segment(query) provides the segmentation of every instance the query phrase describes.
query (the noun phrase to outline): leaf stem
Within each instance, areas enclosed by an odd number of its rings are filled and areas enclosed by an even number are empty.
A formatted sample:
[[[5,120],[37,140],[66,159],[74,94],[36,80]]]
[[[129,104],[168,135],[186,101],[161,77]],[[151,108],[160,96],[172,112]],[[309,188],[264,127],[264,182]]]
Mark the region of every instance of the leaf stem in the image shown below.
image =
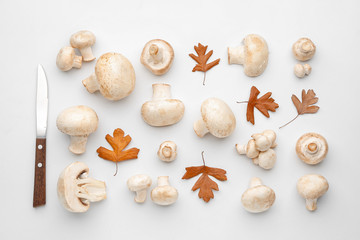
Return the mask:
[[[118,162],[116,162],[116,171],[114,175],[115,177],[117,175],[118,171]]]
[[[205,84],[206,72],[204,72],[203,86],[205,86]]]
[[[292,122],[296,119],[298,119],[296,118],[300,115],[298,114],[297,116],[290,121],[284,125],[278,128],[280,129],[286,126]]]
[[[238,101],[235,103],[248,103],[248,101]]]
[[[204,153],[204,152],[203,150],[201,154],[202,156],[203,165],[205,166]]]

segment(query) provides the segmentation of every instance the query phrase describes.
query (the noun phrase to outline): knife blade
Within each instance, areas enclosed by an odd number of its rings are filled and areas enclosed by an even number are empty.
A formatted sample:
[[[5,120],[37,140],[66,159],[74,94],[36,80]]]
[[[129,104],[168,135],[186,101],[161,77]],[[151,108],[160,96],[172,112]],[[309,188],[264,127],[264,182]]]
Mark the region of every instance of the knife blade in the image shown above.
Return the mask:
[[[47,128],[48,108],[48,92],[47,79],[43,68],[39,63],[38,67],[37,80],[36,111],[36,142],[35,165],[34,188],[33,203],[33,207],[45,205],[46,201],[46,132]]]

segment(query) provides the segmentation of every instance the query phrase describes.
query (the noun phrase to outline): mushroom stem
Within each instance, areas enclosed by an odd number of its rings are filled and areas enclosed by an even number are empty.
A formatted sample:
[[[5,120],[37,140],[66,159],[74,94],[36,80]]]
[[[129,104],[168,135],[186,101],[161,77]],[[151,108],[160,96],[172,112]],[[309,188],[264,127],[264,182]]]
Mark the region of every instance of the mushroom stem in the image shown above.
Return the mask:
[[[153,91],[153,95],[152,100],[154,101],[167,99],[171,99],[170,85],[168,84],[154,84],[152,85]]]
[[[307,148],[306,148],[309,153],[313,154],[317,152],[319,148],[318,147],[317,143],[313,142],[311,144],[310,142],[307,146]]]
[[[149,48],[149,53],[152,60],[155,64],[159,64],[158,63],[162,62],[163,58],[163,54],[161,53],[163,53],[162,49],[157,46],[158,45],[152,44]]]
[[[200,137],[204,137],[204,135],[206,135],[209,131],[207,127],[206,126],[205,121],[204,123],[203,119],[201,119],[197,120],[194,124],[194,130],[196,134]]]
[[[87,47],[79,49],[80,52],[83,58],[83,61],[87,62],[90,61],[94,60],[95,58],[92,52],[91,46]]]
[[[250,182],[250,188],[251,188],[262,185],[261,179],[256,177],[253,177]]]
[[[81,56],[77,56],[77,54],[74,58],[73,64],[72,67],[75,68],[81,68],[82,64],[82,58]]]
[[[93,93],[99,90],[100,88],[99,84],[97,80],[96,74],[94,73],[90,75],[91,76],[87,78],[82,81],[82,82],[84,86],[87,90],[89,93]]]
[[[69,150],[75,154],[81,154],[85,152],[86,148],[86,146],[88,135],[83,135],[81,136],[72,136],[70,137],[70,141]]]
[[[306,208],[310,211],[315,211],[317,208],[317,199],[306,199]]]
[[[86,204],[90,202],[95,202],[100,201],[106,198],[106,190],[105,183],[101,181],[91,178],[80,178],[83,176],[79,176],[81,177],[77,180],[78,191],[76,194],[77,197],[81,198],[82,202]]]
[[[172,147],[166,146],[162,149],[162,154],[163,154],[165,158],[170,158],[172,149],[170,148]]]
[[[236,144],[235,146],[238,153],[242,155],[245,154],[246,154],[246,147],[247,145]]]
[[[306,41],[302,43],[300,48],[302,52],[307,53],[313,50],[312,44],[308,41]]]
[[[139,203],[143,203],[146,199],[147,191],[147,189],[141,189],[143,190],[136,191],[136,195],[134,199],[135,201],[135,202]]]
[[[169,177],[167,176],[159,176],[158,179],[158,187],[164,186],[168,186],[170,185],[169,182]]]
[[[245,56],[245,50],[244,46],[240,46],[236,47],[228,47],[228,63],[231,64],[244,64]]]

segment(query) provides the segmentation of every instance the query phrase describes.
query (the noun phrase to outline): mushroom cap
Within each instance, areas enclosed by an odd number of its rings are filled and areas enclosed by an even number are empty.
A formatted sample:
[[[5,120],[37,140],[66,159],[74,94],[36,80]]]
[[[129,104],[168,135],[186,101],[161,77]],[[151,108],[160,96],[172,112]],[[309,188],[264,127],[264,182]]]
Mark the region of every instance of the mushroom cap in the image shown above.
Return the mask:
[[[152,126],[166,126],[174,124],[180,121],[184,114],[185,107],[182,101],[175,99],[162,99],[164,100],[149,101],[145,102],[142,106],[141,110],[141,114],[143,118],[146,123]]]
[[[176,159],[177,153],[177,145],[172,141],[164,141],[160,146],[157,154],[158,154],[159,159],[165,162],[171,162]]]
[[[269,53],[267,44],[264,38],[256,34],[250,34],[245,37],[243,41],[244,45],[245,58],[244,61],[244,71],[247,76],[253,77],[261,75],[265,70],[267,66],[268,62],[268,57]]]
[[[70,107],[64,110],[58,115],[56,123],[59,130],[62,132],[71,136],[79,136],[88,135],[96,130],[98,126],[98,117],[95,111],[89,107],[81,105],[77,106]]]
[[[219,138],[223,138],[227,137],[232,134],[236,126],[236,119],[232,111],[228,105],[223,101],[217,98],[209,98],[203,102],[201,106],[201,112],[202,118],[207,128],[212,135]]]
[[[177,189],[169,185],[165,185],[167,186],[159,186],[155,188],[151,191],[151,198],[153,202],[159,205],[170,205],[176,202],[176,201],[178,197],[178,193]]]
[[[56,63],[57,66],[60,70],[65,71],[72,69],[75,56],[76,56],[75,51],[75,49],[69,46],[67,46],[62,48],[61,48],[57,56]]]
[[[293,45],[292,50],[294,55],[297,60],[302,61],[306,61],[312,58],[314,55],[316,51],[316,47],[314,43],[308,38],[300,38],[300,39],[296,41]]]
[[[167,42],[161,39],[153,39],[146,43],[143,49],[140,59],[141,63],[148,69],[153,73],[156,75],[162,75],[166,73],[170,68],[173,62],[174,56],[174,51],[171,45]],[[149,48],[154,44],[160,49],[158,51],[162,50],[161,51],[163,55],[162,61],[158,63],[155,63],[152,59],[149,52]]]
[[[60,200],[63,205],[68,211],[75,212],[86,212],[90,206],[89,202],[81,201],[81,199],[76,195],[78,187],[77,183],[77,179],[83,174],[88,174],[89,170],[88,166],[82,162],[74,162],[64,169],[60,175],[58,180],[57,187],[58,196]]]
[[[296,144],[296,152],[299,158],[303,161],[308,164],[313,165],[320,163],[326,156],[328,152],[328,144],[325,138],[319,134],[315,133],[306,133],[300,137]]]
[[[272,130],[266,130],[261,133],[266,136],[271,142],[272,144],[275,143],[276,139],[276,133]]]
[[[262,134],[254,134],[251,136],[255,141],[256,149],[260,151],[266,151],[271,148],[272,142],[266,135]]]
[[[79,49],[91,46],[95,44],[96,39],[95,35],[91,32],[86,30],[82,30],[73,34],[70,39],[70,43],[73,48],[79,48]]]
[[[135,175],[129,178],[127,182],[127,185],[130,191],[138,191],[149,188],[151,186],[152,182],[151,178],[147,175],[143,174],[137,174],[139,175]]]
[[[298,180],[297,184],[297,188],[298,192],[303,198],[308,199],[316,199],[320,197],[326,193],[329,187],[329,185],[327,181],[323,176],[316,174],[309,174],[303,176]]]
[[[246,154],[248,158],[254,158],[258,157],[259,153],[259,152],[256,148],[255,140],[254,139],[250,139],[247,144],[246,147]]]
[[[269,149],[265,151],[260,153],[258,157],[258,165],[264,169],[268,169],[266,170],[273,168],[276,162],[277,156],[276,157],[276,153],[273,149]]]
[[[242,203],[245,209],[250,212],[254,213],[258,213],[263,212],[269,209],[273,204],[275,200],[275,193],[270,187],[263,185],[259,185],[248,189],[243,193],[242,198]]]

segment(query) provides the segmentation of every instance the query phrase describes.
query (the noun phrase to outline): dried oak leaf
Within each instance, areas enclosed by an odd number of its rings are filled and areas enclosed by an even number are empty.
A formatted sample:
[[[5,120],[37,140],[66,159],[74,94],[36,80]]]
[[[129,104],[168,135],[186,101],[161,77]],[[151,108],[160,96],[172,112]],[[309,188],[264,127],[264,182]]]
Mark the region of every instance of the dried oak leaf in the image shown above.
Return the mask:
[[[218,191],[219,189],[217,183],[212,180],[209,176],[209,175],[221,181],[226,181],[227,179],[226,175],[226,171],[222,169],[209,167],[205,165],[204,158],[203,160],[203,166],[196,166],[188,167],[186,168],[186,172],[182,178],[183,179],[189,179],[194,177],[200,174],[202,174],[196,182],[192,188],[192,191],[197,191],[195,190],[200,189],[198,194],[199,198],[202,198],[205,202],[209,202],[211,198],[215,198],[212,190],[214,190]]]
[[[254,107],[255,107],[264,115],[268,118],[270,117],[268,110],[269,111],[275,112],[276,110],[279,106],[271,96],[272,94],[271,92],[267,92],[266,94],[259,98],[257,98],[260,93],[260,92],[254,85],[251,89],[249,100],[246,102],[248,103],[247,108],[247,112],[246,117],[247,115],[247,121],[251,122],[254,126],[255,122],[254,115]],[[239,102],[237,103],[241,103],[243,102]]]
[[[298,99],[296,95],[293,94],[291,98],[296,108],[298,113],[297,116],[290,121],[284,125],[279,128],[282,128],[286,126],[292,122],[299,116],[303,114],[309,114],[316,113],[319,109],[319,107],[312,104],[316,104],[318,102],[318,98],[314,96],[316,96],[315,92],[311,89],[306,92],[304,88],[302,91],[302,102]]]
[[[124,138],[124,132],[122,129],[118,128],[116,129],[115,129],[113,133],[113,137],[108,134],[105,137],[107,141],[111,146],[113,149],[113,151],[107,149],[103,147],[99,147],[97,150],[98,156],[106,160],[112,161],[116,163],[116,171],[114,175],[115,176],[116,175],[118,170],[118,166],[117,163],[121,161],[138,158],[138,154],[140,150],[137,148],[132,148],[127,150],[123,150],[130,142],[131,141],[131,137],[127,134]]]
[[[198,46],[194,46],[194,48],[198,56],[195,56],[193,53],[189,54],[190,57],[198,63],[193,69],[192,72],[199,71],[205,72],[204,73],[203,85],[205,85],[205,82],[206,72],[218,64],[219,64],[220,60],[220,58],[214,61],[207,64],[208,59],[212,56],[213,52],[213,50],[209,51],[206,55],[207,47],[209,46],[203,46],[202,44],[198,43]]]

